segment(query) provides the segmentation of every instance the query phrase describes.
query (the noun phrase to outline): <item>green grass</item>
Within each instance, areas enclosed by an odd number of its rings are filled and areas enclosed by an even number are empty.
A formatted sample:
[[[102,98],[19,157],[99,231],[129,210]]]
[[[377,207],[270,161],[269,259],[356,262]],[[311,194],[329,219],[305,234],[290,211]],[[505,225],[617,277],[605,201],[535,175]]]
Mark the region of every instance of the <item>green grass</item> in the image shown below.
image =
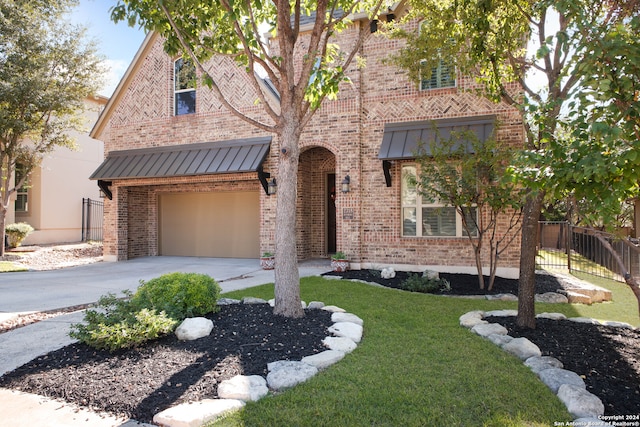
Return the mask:
[[[304,301],[318,300],[341,307],[363,318],[365,325],[365,336],[357,349],[335,365],[308,381],[289,390],[247,405],[244,409],[212,425],[221,426],[543,426],[571,419],[564,406],[520,360],[507,354],[492,343],[459,326],[459,316],[469,311],[517,308],[515,303],[494,301],[459,299],[380,288],[359,283],[330,280],[315,277],[302,279],[301,291]],[[268,299],[273,297],[273,284],[225,294],[229,297],[255,296]],[[541,305],[542,311],[552,311]]]
[[[22,266],[10,261],[0,261],[0,273],[9,272],[16,272],[25,271],[29,270],[26,267]]]

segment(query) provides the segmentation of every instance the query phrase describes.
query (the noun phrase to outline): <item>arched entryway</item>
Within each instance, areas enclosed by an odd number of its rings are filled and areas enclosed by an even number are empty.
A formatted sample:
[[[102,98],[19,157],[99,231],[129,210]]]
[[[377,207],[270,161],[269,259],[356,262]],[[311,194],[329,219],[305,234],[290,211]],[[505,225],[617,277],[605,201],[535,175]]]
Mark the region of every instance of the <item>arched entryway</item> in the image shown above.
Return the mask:
[[[335,202],[336,180],[335,173],[336,163],[334,154],[326,148],[316,147],[309,147],[301,153],[299,165],[298,208],[298,255],[300,259],[306,259],[324,257],[331,253],[336,251],[336,215]]]

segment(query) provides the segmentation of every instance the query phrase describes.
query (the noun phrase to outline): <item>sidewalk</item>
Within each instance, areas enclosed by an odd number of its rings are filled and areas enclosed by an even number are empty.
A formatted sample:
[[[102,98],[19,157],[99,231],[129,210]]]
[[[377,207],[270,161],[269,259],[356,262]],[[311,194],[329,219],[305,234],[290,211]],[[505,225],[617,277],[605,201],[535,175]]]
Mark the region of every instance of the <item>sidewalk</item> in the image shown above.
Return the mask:
[[[17,312],[38,311],[66,307],[59,304],[63,302],[69,306],[93,302],[107,292],[120,292],[123,288],[135,290],[141,277],[144,281],[171,271],[198,272],[211,275],[221,284],[222,293],[274,282],[274,272],[259,269],[257,260],[235,260],[169,257],[150,257],[119,263],[102,263],[62,270],[56,270],[57,274],[42,275],[46,272],[11,273],[11,280],[4,280],[9,275],[1,274],[0,292],[3,296],[0,306],[0,316],[7,316]],[[131,427],[144,424],[83,410],[75,406],[37,396],[0,388],[0,411],[4,424],[13,427],[31,426],[66,427],[84,426],[107,427]],[[0,334],[0,376],[39,356],[74,342],[68,335],[70,325],[83,319],[83,311],[59,316]],[[300,277],[318,275],[330,270],[329,260],[314,260],[301,263],[299,267]],[[19,309],[15,311],[8,310],[12,300]],[[40,293],[33,298],[28,294],[38,288]],[[75,287],[79,291],[75,296],[70,290]],[[54,289],[61,290],[62,295],[55,295]],[[20,303],[20,295],[28,297]],[[18,275],[32,276],[27,278]]]

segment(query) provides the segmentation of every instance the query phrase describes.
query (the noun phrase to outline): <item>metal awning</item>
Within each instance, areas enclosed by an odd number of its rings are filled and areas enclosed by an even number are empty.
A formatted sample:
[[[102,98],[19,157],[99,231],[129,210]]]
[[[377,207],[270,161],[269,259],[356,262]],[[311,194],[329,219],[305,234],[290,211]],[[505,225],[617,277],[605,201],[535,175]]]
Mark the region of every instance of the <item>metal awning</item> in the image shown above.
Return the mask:
[[[473,131],[480,141],[486,141],[494,131],[495,116],[480,116],[476,117],[436,120],[389,124],[385,125],[383,138],[378,157],[383,160],[415,159],[419,144],[423,143],[424,154],[430,155],[430,144],[439,140],[445,140],[450,138],[452,132]],[[472,153],[470,141],[467,146]]]
[[[427,155],[431,154],[431,144],[436,143],[440,140],[448,140],[453,132],[472,131],[481,142],[486,141],[493,133],[495,120],[495,116],[479,116],[468,118],[447,119],[389,124],[385,124],[383,139],[378,156],[382,163],[386,186],[391,187],[391,160],[415,159],[419,148]],[[454,150],[465,143],[467,153],[474,153],[471,141],[454,141]]]
[[[110,152],[105,160],[89,178],[93,180],[107,180],[140,178],[188,176],[211,174],[247,172],[255,172],[259,170],[269,151],[272,137],[253,138],[225,141],[200,143],[118,151]]]

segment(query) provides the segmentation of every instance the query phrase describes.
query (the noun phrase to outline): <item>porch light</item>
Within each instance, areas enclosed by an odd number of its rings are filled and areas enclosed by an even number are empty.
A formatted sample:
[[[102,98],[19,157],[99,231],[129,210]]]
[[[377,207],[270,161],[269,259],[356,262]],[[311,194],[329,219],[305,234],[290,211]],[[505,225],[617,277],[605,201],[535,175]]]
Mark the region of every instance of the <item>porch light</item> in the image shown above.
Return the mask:
[[[350,176],[348,175],[347,174],[341,183],[341,191],[344,193],[346,193],[350,192]]]
[[[268,182],[268,189],[267,193],[268,195],[272,195],[276,194],[277,190],[277,185],[276,180],[274,177],[272,180]]]

